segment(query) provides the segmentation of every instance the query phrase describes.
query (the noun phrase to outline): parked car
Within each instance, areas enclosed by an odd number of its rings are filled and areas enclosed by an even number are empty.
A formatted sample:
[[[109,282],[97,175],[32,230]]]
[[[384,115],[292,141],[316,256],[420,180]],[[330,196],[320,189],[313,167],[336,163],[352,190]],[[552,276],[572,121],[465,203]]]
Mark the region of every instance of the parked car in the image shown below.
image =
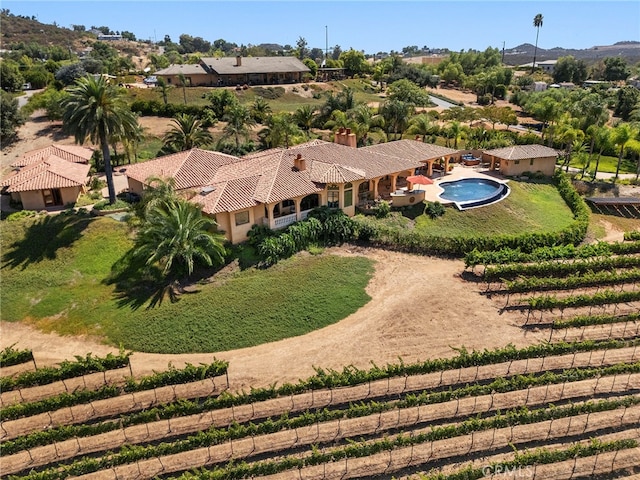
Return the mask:
[[[31,83],[27,82],[28,83],[23,83],[22,88],[22,90],[31,90],[32,88],[32,87]]]
[[[153,85],[157,84],[157,77],[155,76],[150,76],[148,77],[147,77],[143,80],[144,84],[149,85]]]

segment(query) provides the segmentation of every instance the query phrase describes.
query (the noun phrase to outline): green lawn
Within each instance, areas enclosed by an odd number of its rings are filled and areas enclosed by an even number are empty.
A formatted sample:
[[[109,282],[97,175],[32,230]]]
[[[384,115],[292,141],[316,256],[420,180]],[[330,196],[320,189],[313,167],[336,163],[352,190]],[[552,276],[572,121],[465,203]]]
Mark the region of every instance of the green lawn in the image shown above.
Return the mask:
[[[198,284],[195,292],[182,295],[176,304],[166,300],[156,307],[150,309],[116,293],[114,286],[105,283],[113,264],[132,246],[126,225],[109,218],[80,217],[71,215],[2,222],[1,238],[3,247],[2,268],[2,299],[1,320],[6,321],[27,321],[47,331],[53,330],[63,334],[91,334],[103,336],[106,342],[129,349],[153,352],[213,352],[245,347],[303,334],[341,320],[369,301],[365,288],[373,272],[372,262],[365,258],[349,258],[326,255],[296,257],[267,270],[248,269],[234,273],[220,280]]]
[[[598,172],[615,173],[617,166],[618,158],[613,156],[608,156],[602,155],[598,167]],[[629,173],[636,174],[637,165],[635,161],[623,158],[620,167],[620,173]],[[570,163],[570,166],[582,169],[584,166],[583,162],[579,161],[577,157],[574,157]],[[595,155],[591,160],[588,172],[593,173],[595,168],[597,158]]]
[[[440,236],[469,236],[515,234],[558,231],[568,226],[573,221],[573,215],[553,185],[549,183],[519,182],[511,180],[509,184],[511,192],[507,198],[493,205],[464,211],[460,211],[453,207],[447,207],[445,215],[434,220],[424,215],[416,217],[415,228],[423,230],[427,233]]]
[[[288,92],[275,99],[266,99],[274,113],[283,112],[293,112],[305,104],[319,107],[325,103],[325,96],[321,95],[317,98],[303,96],[293,92]],[[212,87],[187,87],[183,93],[183,88],[174,86],[169,89],[167,99],[169,103],[178,104],[184,104],[184,95],[186,94],[187,104],[205,106],[210,104],[205,95],[216,89]],[[338,82],[329,82],[332,90],[337,93],[348,87],[353,90],[355,100],[359,102],[378,102],[382,100],[368,82],[361,79],[351,79]],[[145,89],[131,89],[127,90],[128,99],[132,102],[138,100],[164,102],[159,89],[153,88]],[[246,90],[234,90],[241,103],[245,105],[252,105],[258,95],[253,87]],[[324,91],[310,83],[307,88],[312,92],[322,93]],[[296,88],[302,92],[304,85],[296,85]],[[270,88],[266,86],[261,88]]]

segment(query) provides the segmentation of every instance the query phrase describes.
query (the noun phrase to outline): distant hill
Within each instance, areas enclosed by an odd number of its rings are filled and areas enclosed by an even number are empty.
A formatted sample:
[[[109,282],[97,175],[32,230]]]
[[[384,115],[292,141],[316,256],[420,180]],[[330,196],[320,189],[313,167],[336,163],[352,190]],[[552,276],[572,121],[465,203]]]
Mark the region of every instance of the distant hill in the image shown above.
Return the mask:
[[[53,45],[65,48],[78,48],[83,39],[93,37],[89,32],[79,32],[66,28],[54,25],[41,23],[34,18],[10,14],[5,10],[0,11],[0,41],[3,49],[10,49],[11,44],[23,42],[28,44],[33,42],[43,45]]]
[[[588,49],[569,49],[561,47],[555,47],[551,49],[543,49],[538,46],[536,57],[537,61],[553,60],[566,56],[571,56],[584,61],[588,64],[597,62],[607,57],[619,56],[625,58],[628,63],[635,63],[640,61],[640,42],[632,41],[621,41],[612,45],[600,46],[595,46]],[[531,62],[534,54],[535,46],[527,42],[516,47],[505,50],[505,55],[504,60],[506,64],[513,65],[518,65]]]

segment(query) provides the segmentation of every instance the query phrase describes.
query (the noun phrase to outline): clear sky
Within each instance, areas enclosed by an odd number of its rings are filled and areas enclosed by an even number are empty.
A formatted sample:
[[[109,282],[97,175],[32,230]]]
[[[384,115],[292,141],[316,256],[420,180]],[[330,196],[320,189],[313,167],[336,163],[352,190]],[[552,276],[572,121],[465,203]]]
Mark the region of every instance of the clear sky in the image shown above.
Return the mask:
[[[540,12],[543,16],[543,25],[540,29],[538,47],[546,49],[557,47],[582,49],[629,40],[640,41],[640,0],[604,1],[575,0],[571,1],[529,0],[494,1],[453,0],[445,1],[347,1],[330,0],[320,1],[222,1],[134,0],[126,2],[111,0],[58,1],[2,0],[1,7],[17,15],[35,16],[41,22],[70,28],[72,24],[106,26],[115,31],[130,31],[140,39],[162,40],[167,33],[175,43],[183,33],[210,41],[221,39],[240,45],[271,43],[295,46],[300,37],[306,39],[308,48],[340,45],[343,51],[352,48],[370,53],[400,51],[407,46],[446,48],[455,51],[471,49],[510,48],[526,43],[535,44],[536,30],[533,25],[533,17]]]

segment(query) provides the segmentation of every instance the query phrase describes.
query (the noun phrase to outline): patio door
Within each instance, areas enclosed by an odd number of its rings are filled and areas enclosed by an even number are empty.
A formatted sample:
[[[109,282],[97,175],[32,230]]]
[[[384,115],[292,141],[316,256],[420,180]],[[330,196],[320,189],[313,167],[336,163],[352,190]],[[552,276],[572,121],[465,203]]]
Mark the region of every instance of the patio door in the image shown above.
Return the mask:
[[[43,194],[44,202],[45,206],[58,206],[62,205],[62,197],[60,189],[44,189]]]

